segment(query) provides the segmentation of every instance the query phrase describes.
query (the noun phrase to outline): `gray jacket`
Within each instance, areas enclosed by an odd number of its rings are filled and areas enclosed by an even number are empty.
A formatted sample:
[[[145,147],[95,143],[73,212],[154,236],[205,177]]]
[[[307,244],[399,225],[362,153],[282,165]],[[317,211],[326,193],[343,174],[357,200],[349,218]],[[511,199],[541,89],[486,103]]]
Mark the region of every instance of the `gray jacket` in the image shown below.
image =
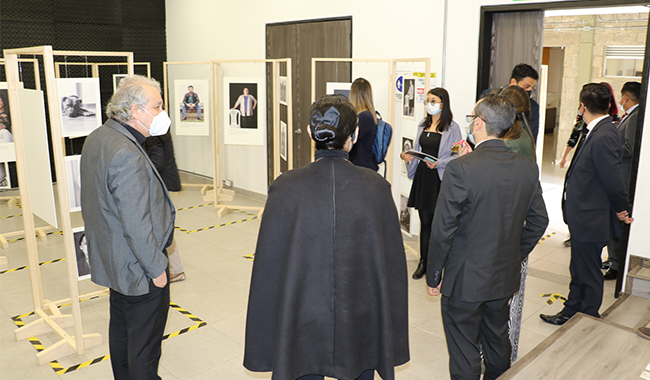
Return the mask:
[[[449,127],[442,134],[441,140],[437,157],[438,159],[437,169],[440,180],[442,180],[445,168],[449,161],[458,157],[457,155],[452,156],[451,148],[454,142],[462,141],[462,136],[459,125],[454,121],[452,120]],[[414,150],[421,151],[419,140],[424,130],[424,123],[426,119],[424,119],[418,124],[417,134],[414,143]],[[415,161],[408,167],[408,178],[413,180],[419,161]]]
[[[143,149],[130,132],[115,120],[109,119],[105,124],[90,134],[85,140],[81,160],[81,201],[87,239],[92,281],[99,285],[106,286],[124,295],[133,296],[147,294],[149,290],[149,280],[160,276],[169,264],[164,250],[173,232],[175,215],[175,210],[161,178]]]

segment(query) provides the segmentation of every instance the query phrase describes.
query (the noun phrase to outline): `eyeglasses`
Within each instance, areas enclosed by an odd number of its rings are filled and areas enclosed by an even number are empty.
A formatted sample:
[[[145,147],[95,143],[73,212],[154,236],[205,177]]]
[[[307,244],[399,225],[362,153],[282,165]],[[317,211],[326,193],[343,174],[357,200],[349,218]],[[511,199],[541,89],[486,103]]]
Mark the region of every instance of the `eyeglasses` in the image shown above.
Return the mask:
[[[466,121],[471,124],[475,119],[480,117],[479,115],[475,115],[469,114],[471,115],[466,115]]]

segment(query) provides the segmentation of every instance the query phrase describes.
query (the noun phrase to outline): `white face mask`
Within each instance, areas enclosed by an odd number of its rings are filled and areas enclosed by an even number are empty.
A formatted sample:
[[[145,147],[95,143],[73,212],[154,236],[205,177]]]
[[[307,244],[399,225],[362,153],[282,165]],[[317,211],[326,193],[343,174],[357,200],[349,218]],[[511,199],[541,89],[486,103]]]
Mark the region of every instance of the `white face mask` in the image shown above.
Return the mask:
[[[161,136],[166,134],[171,124],[171,120],[168,115],[166,111],[164,110],[154,117],[151,113],[145,109],[143,110],[148,113],[153,119],[149,128],[145,127],[140,121],[136,119],[144,128],[148,130],[151,136]]]
[[[440,113],[442,109],[442,104],[440,103],[426,103],[426,109],[428,114],[434,116]]]

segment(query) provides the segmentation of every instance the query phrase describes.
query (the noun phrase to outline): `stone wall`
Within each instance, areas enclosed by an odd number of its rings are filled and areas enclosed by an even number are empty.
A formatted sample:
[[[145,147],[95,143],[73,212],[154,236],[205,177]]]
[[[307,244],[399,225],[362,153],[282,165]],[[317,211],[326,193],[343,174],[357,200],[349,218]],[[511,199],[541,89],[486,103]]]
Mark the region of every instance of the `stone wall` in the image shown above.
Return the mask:
[[[614,89],[617,100],[620,96],[620,89],[625,82],[636,79],[627,78],[603,77],[603,63],[606,46],[645,46],[647,32],[648,14],[636,13],[638,14],[624,14],[546,17],[545,21],[544,46],[551,47],[564,47],[564,72],[562,85],[561,104],[559,112],[559,126],[557,138],[556,161],[559,161],[574,124],[579,102],[579,93],[582,86],[589,82],[608,82]]]

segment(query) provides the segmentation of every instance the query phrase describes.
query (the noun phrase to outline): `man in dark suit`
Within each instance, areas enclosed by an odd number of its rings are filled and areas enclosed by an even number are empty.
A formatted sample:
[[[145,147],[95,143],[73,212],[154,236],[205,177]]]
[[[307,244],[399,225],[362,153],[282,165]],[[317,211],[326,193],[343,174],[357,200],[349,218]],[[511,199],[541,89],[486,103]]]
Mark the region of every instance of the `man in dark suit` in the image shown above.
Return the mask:
[[[507,98],[496,95],[488,95],[477,103],[471,117],[470,132],[477,143],[474,151],[448,163],[444,176],[433,221],[427,271],[428,291],[430,295],[442,295],[441,308],[450,359],[449,366],[452,379],[479,379],[481,372],[481,346],[486,366],[484,380],[495,379],[510,367],[511,346],[508,336],[509,300],[519,290],[521,262],[526,258],[548,226],[548,218],[538,177],[538,167],[533,159],[512,152],[500,138],[511,126],[515,117],[515,107]]]
[[[608,114],[611,96],[610,90],[602,84],[590,83],[583,86],[580,96],[579,111],[587,125],[588,132],[584,141],[574,157],[566,175],[562,205],[564,221],[568,225],[572,240],[570,269],[571,279],[569,295],[562,311],[554,315],[539,314],[543,321],[560,326],[578,312],[598,317],[602,301],[604,280],[601,270],[601,251],[613,237],[619,235],[620,229],[618,219],[630,224],[632,220],[628,215],[629,208],[627,191],[622,179],[620,151],[621,146],[617,131]]]
[[[624,113],[616,125],[622,148],[621,153],[621,164],[623,179],[625,185],[629,193],[629,185],[632,159],[634,151],[638,114],[638,109],[641,85],[639,82],[626,82],[621,91],[621,96],[619,104]],[[614,237],[608,245],[608,260],[603,264],[603,268],[607,270],[604,275],[605,280],[613,280],[617,278],[619,266],[619,257],[623,254],[621,245],[618,237]],[[621,223],[622,236],[628,227],[626,223]]]
[[[146,137],[165,134],[172,122],[163,109],[159,83],[143,76],[130,76],[123,79],[106,108],[107,122],[89,135],[85,141],[81,158],[81,201],[89,254],[92,281],[110,289],[109,348],[114,379],[148,380],[160,379],[157,373],[161,352],[161,346],[170,300],[168,280],[168,262],[166,250],[173,238],[175,210],[163,181],[142,147]]]

